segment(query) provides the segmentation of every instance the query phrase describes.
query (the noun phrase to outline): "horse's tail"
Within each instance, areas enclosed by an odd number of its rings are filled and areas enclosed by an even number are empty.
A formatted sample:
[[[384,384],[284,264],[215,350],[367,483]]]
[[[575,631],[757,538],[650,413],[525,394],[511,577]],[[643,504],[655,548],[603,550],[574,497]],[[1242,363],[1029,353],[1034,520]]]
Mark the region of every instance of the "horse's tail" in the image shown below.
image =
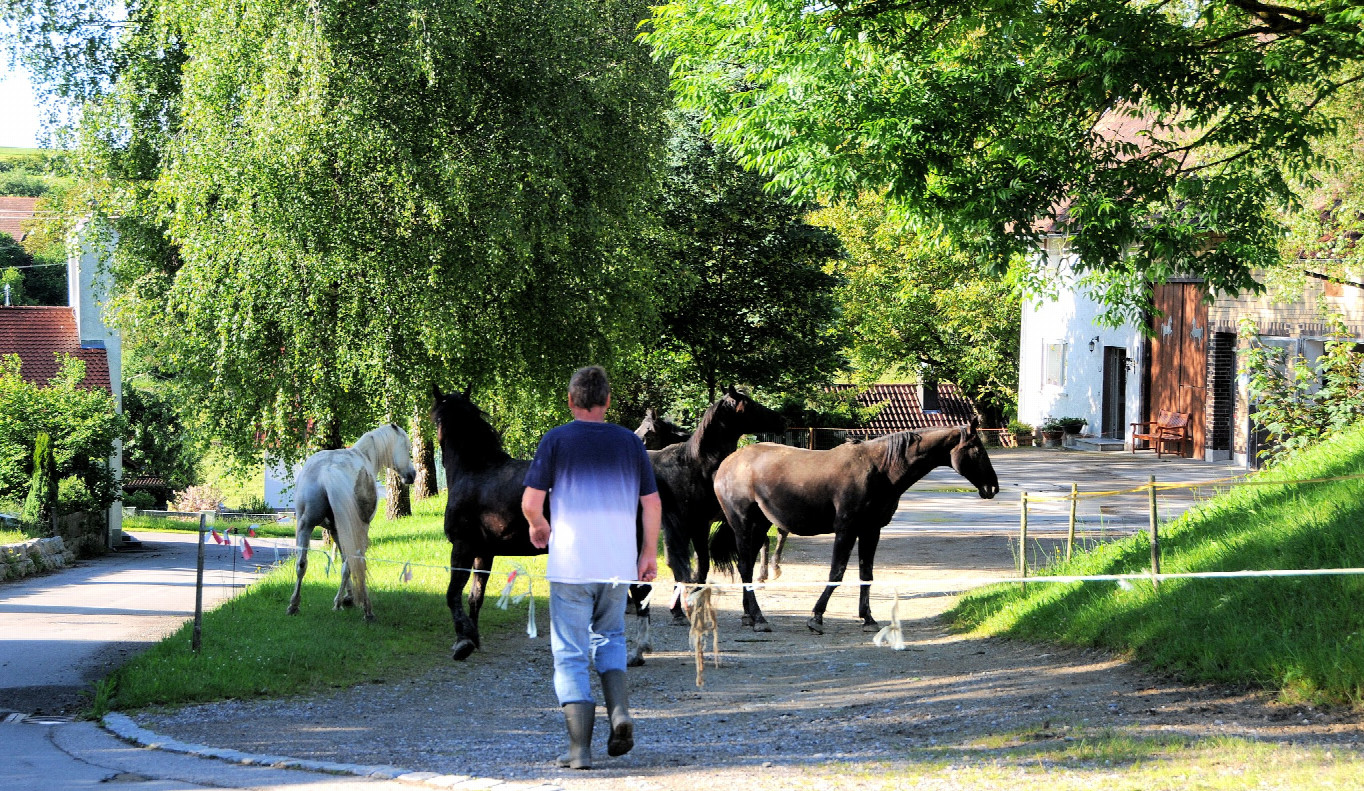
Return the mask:
[[[732,576],[735,572],[739,554],[735,530],[723,519],[711,534],[709,542],[710,561],[716,569]]]
[[[322,481],[333,516],[333,524],[344,551],[353,555],[362,555],[368,546],[368,535],[367,526],[376,509],[376,498],[372,474],[362,465],[338,465],[330,465],[322,471]]]

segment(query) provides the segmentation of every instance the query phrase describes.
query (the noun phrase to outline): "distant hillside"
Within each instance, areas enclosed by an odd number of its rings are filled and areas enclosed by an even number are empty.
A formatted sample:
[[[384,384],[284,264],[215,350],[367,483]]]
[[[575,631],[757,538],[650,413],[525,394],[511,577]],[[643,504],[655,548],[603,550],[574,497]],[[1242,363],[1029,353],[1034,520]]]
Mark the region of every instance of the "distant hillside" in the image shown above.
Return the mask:
[[[1156,592],[1148,581],[1125,589],[1112,582],[1030,584],[1025,595],[1016,585],[994,586],[964,596],[947,617],[958,627],[982,634],[1098,646],[1129,653],[1144,663],[1195,680],[1254,685],[1279,691],[1287,698],[1364,705],[1364,575],[1204,580],[1166,580]],[[1160,530],[1163,573],[1282,569],[1364,568],[1364,479],[1322,483],[1238,486],[1204,502]],[[1261,481],[1289,481],[1364,473],[1364,428],[1354,428],[1255,478]],[[1100,548],[1038,574],[1071,575],[1134,573],[1149,570],[1150,548],[1148,536],[1139,535]]]

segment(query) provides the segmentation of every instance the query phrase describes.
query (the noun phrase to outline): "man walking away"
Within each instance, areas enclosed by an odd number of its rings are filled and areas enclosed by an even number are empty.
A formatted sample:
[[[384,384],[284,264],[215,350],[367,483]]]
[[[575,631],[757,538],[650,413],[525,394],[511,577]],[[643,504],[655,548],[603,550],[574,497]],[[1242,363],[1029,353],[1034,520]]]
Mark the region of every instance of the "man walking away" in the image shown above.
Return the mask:
[[[607,748],[609,756],[625,755],[633,746],[633,723],[629,714],[626,674],[625,608],[629,579],[651,581],[656,577],[661,505],[651,463],[639,438],[626,428],[604,421],[611,395],[605,372],[599,365],[576,370],[568,387],[568,405],[575,420],[549,431],[541,440],[526,478],[522,504],[534,546],[549,549],[547,576],[550,581],[551,636],[556,694],[565,716],[570,745],[558,764],[577,769],[591,769],[591,738],[596,715],[588,668],[595,664],[604,693],[611,730]],[[643,510],[643,544],[636,549],[636,513]],[[544,516],[544,502],[552,490],[549,519]]]

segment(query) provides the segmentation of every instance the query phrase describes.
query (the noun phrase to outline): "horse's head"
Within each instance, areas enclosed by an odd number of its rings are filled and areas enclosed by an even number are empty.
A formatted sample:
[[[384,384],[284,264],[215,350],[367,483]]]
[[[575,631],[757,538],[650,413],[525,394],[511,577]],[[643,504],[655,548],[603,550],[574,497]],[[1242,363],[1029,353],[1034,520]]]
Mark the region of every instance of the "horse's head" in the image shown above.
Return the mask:
[[[447,474],[457,462],[480,466],[486,462],[504,459],[506,455],[502,448],[501,437],[470,398],[471,387],[462,392],[442,393],[437,385],[432,386],[433,403],[430,414],[437,431],[437,444],[441,447]]]
[[[734,427],[744,434],[767,433],[780,433],[786,430],[786,420],[779,413],[764,406],[754,400],[749,396],[730,385],[717,406],[724,405],[732,415],[731,419]]]
[[[690,434],[663,418],[653,407],[647,409],[645,417],[634,433],[642,439],[646,449],[653,450],[658,450],[671,445],[684,442],[689,438]]]
[[[951,467],[977,487],[980,497],[984,499],[992,499],[999,491],[998,479],[981,440],[978,430],[979,421],[977,417],[972,417],[970,423],[960,427],[959,439],[951,453]]]
[[[388,433],[388,446],[387,453],[390,460],[390,465],[400,476],[404,484],[410,485],[414,483],[416,478],[416,471],[410,455],[410,443],[407,433],[395,423],[390,423],[388,427],[392,430]]]

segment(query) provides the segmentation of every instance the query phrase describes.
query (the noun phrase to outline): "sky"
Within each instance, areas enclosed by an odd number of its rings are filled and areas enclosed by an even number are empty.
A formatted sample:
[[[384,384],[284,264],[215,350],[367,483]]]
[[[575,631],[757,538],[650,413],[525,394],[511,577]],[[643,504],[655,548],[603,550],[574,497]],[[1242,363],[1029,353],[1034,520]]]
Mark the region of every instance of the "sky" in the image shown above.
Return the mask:
[[[25,72],[20,69],[12,69],[0,59],[0,147],[36,147],[39,122],[31,85]]]

